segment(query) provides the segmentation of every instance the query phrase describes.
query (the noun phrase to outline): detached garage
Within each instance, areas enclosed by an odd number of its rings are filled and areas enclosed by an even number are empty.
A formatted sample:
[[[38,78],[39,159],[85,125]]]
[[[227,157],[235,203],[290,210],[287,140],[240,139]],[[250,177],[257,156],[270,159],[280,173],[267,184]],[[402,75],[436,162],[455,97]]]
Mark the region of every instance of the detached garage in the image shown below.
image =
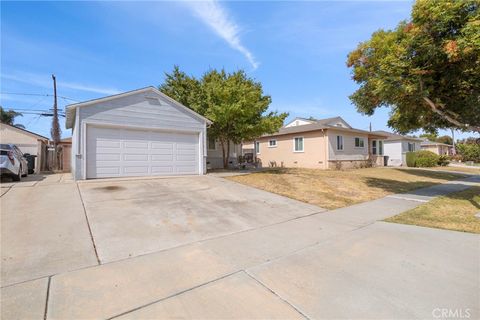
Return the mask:
[[[204,174],[206,170],[206,129],[210,121],[165,95],[153,87],[145,88],[103,98],[70,105],[66,109],[66,127],[72,129],[72,172],[75,179],[88,179],[133,176],[192,175]]]

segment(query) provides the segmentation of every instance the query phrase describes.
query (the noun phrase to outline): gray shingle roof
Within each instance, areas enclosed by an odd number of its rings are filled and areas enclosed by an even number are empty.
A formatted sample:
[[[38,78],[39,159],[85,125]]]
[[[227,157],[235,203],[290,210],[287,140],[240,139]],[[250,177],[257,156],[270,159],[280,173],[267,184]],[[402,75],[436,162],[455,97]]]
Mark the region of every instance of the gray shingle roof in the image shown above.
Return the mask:
[[[419,138],[411,137],[389,132],[382,130],[371,131],[374,133],[385,135],[389,138],[386,139],[390,141],[399,140],[408,140],[423,141],[423,139]]]

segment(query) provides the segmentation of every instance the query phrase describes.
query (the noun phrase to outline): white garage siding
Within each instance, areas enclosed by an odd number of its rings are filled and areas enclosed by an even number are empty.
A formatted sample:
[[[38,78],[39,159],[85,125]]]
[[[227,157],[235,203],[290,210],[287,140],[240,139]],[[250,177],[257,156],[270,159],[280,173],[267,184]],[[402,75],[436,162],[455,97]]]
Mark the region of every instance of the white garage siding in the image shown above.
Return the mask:
[[[67,128],[72,126],[72,156],[74,179],[81,179],[112,176],[132,176],[186,174],[204,174],[206,165],[206,129],[208,120],[167,97],[154,88],[150,87],[114,96],[73,105],[67,107]],[[107,156],[110,151],[111,155]]]

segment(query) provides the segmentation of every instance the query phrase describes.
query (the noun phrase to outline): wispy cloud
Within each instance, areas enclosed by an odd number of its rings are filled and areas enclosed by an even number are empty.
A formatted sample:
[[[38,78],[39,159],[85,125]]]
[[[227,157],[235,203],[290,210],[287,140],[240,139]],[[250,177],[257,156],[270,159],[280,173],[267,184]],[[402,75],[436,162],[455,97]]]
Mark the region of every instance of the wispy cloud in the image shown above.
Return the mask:
[[[202,22],[209,26],[216,34],[222,38],[234,49],[242,53],[252,66],[254,70],[259,67],[259,63],[250,51],[242,43],[239,35],[240,31],[240,27],[229,14],[225,8],[216,0],[209,0],[207,1],[202,1],[184,2]]]
[[[5,74],[0,75],[2,79],[28,84],[44,88],[51,88],[52,86],[51,76],[46,74],[37,74],[21,72]],[[114,88],[102,87],[59,80],[58,80],[56,85],[60,88],[90,92],[102,94],[109,95],[120,93],[120,91]]]

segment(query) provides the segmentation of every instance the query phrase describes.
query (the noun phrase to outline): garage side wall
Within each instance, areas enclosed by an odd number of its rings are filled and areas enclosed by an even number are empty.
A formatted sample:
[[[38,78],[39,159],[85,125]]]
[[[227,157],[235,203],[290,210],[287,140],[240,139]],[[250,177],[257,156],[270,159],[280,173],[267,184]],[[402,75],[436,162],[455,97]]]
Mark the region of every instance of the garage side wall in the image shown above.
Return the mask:
[[[204,120],[196,117],[182,108],[176,106],[162,96],[152,93],[144,93],[144,92],[125,97],[78,108],[76,113],[77,117],[74,127],[72,141],[77,141],[77,145],[72,145],[72,158],[76,158],[74,165],[74,179],[86,179],[85,167],[86,155],[85,156],[86,125],[102,125],[115,126],[136,129],[145,129],[162,130],[174,132],[189,132],[202,133],[201,153],[199,157],[202,161],[206,160],[204,156],[203,147],[206,137],[206,129]],[[200,165],[200,174],[204,173],[205,162]]]

